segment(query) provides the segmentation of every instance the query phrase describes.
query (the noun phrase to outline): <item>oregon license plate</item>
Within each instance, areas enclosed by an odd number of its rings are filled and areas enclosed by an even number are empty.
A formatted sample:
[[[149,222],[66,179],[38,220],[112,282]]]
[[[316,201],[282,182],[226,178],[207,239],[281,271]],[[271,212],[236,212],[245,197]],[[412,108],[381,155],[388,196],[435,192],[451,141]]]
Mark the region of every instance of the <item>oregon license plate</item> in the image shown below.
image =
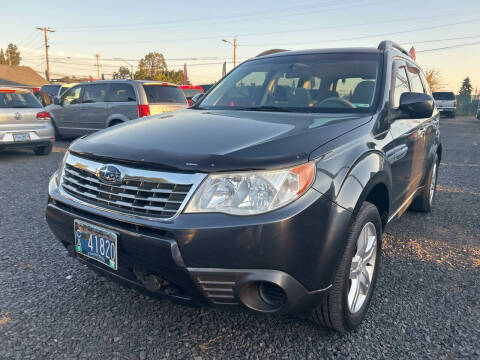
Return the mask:
[[[23,133],[21,134],[13,134],[13,138],[14,142],[20,142],[29,141],[30,139],[30,135],[27,133]]]
[[[115,270],[118,268],[117,247],[117,234],[107,229],[78,220],[74,220],[75,246],[75,251],[78,253],[95,260]]]

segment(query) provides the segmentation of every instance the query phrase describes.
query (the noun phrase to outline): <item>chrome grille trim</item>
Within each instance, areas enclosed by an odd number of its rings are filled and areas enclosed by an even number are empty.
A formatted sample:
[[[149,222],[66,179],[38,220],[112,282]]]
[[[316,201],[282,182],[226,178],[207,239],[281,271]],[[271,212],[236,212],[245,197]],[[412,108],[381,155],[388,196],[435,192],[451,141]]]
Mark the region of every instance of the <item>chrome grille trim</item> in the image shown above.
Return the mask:
[[[99,162],[79,157],[72,154],[68,154],[61,172],[60,188],[62,195],[76,202],[110,212],[142,219],[166,221],[175,218],[183,209],[197,187],[206,176],[206,174],[197,173],[193,174],[176,173],[139,169],[117,164]],[[115,166],[122,172],[123,178],[121,183],[113,185],[102,182],[97,176],[99,169],[106,164]]]

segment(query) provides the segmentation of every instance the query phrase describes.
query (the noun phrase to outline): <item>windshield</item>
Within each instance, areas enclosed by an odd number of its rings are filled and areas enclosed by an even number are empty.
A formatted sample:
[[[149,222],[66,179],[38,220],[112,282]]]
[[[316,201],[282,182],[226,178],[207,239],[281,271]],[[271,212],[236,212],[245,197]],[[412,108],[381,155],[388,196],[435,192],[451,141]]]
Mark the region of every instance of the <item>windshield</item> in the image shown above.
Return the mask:
[[[381,56],[376,53],[344,53],[336,54],[288,55],[250,61],[239,66],[225,78],[200,102],[196,108],[205,109],[219,109],[271,111],[360,113],[372,111],[375,101],[375,95],[379,76]]]
[[[41,108],[42,106],[33,94],[27,93],[18,93],[0,93],[0,108]]]
[[[61,85],[43,85],[40,89],[40,90],[45,92],[50,95],[54,96],[57,95],[59,88],[60,90]]]
[[[435,92],[432,94],[435,100],[455,100],[455,95],[451,92]]]
[[[143,85],[147,99],[150,104],[157,103],[177,103],[186,104],[186,99],[182,92],[179,88],[175,86],[157,85]]]

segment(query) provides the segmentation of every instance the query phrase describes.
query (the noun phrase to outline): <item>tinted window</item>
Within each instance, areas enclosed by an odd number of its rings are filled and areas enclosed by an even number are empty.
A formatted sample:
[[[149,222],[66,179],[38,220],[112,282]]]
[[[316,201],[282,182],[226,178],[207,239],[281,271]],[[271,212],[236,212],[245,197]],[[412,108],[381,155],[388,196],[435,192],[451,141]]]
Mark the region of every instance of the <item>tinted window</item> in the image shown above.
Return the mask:
[[[128,84],[116,84],[112,83],[110,86],[109,94],[108,99],[109,102],[134,102],[136,101],[136,97],[135,92],[132,86]]]
[[[420,70],[420,77],[422,81],[425,91],[427,94],[431,95],[431,90],[427,80],[426,79],[424,74]]]
[[[108,85],[106,84],[94,84],[92,85],[88,85],[84,86],[84,91],[82,103],[93,103],[104,102],[106,97],[106,93]]]
[[[413,92],[420,93],[424,93],[424,90],[422,82],[420,78],[420,72],[418,68],[411,66],[407,67],[409,79],[411,91]]]
[[[54,96],[58,94],[58,90],[60,89],[61,85],[43,85],[40,89],[40,90],[45,92],[50,95],[52,95]]]
[[[269,58],[250,60],[237,67],[216,85],[197,107],[207,109],[256,110],[306,112],[338,112],[343,113],[370,112],[374,103],[381,60],[379,54],[369,53],[359,53],[354,55],[346,54],[317,54],[278,56]],[[335,90],[336,85],[342,94],[341,98]]]
[[[182,103],[182,104],[186,103],[186,99],[182,92],[179,88],[174,86],[158,85],[143,85],[147,97],[148,103]]]
[[[392,108],[398,108],[400,103],[400,98],[403,93],[410,91],[406,70],[406,66],[404,62],[399,61],[395,61],[393,67],[393,73],[394,75],[392,83],[392,93],[391,97],[392,101]]]
[[[0,92],[0,108],[40,108],[42,107],[38,100],[34,96],[33,94],[27,93],[14,93]]]
[[[77,86],[67,90],[62,96],[62,102],[64,105],[71,104],[76,104],[80,103],[81,87],[82,86]]]
[[[194,96],[199,93],[202,93],[202,91],[198,89],[182,89],[182,90],[184,94],[187,99],[190,99]]]
[[[455,100],[455,95],[451,92],[434,92],[433,95],[434,99],[437,100]]]

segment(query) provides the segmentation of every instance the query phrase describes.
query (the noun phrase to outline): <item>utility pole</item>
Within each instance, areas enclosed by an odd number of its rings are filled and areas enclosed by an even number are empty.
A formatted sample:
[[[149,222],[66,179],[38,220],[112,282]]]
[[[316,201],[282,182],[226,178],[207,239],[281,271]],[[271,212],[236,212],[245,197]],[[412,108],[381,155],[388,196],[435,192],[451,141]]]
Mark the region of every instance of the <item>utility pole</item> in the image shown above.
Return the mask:
[[[11,60],[10,53],[10,49],[7,47],[6,53],[7,57],[7,62],[10,67],[11,65]]]
[[[55,32],[55,31],[49,28],[45,27],[37,27],[36,29],[43,31],[44,35],[45,51],[46,63],[46,67],[47,81],[50,81],[50,72],[49,63],[48,50],[49,46],[48,43],[48,39],[47,32]]]
[[[100,54],[96,53],[98,54],[95,54],[96,59],[97,75],[97,80],[101,79],[100,78],[100,73],[99,71],[100,67],[99,62]]]

